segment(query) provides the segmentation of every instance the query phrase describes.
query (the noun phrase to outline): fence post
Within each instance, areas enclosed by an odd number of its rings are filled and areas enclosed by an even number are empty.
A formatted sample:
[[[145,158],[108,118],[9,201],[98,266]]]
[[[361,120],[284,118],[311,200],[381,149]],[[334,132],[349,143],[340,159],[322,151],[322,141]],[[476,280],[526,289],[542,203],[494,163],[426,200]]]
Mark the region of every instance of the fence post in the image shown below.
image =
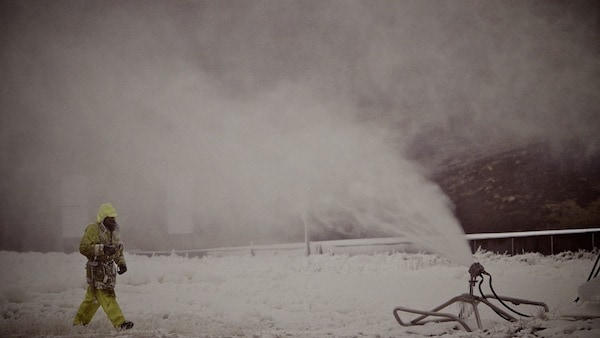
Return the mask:
[[[511,237],[511,250],[513,257],[515,254],[514,239],[514,237]]]
[[[310,256],[311,252],[310,251],[310,238],[308,229],[308,225],[306,221],[303,216],[302,214],[301,217],[301,218],[303,222],[305,239],[305,254],[306,256]]]
[[[551,235],[550,237],[551,241],[551,255],[554,255],[554,246],[553,237],[555,236]]]

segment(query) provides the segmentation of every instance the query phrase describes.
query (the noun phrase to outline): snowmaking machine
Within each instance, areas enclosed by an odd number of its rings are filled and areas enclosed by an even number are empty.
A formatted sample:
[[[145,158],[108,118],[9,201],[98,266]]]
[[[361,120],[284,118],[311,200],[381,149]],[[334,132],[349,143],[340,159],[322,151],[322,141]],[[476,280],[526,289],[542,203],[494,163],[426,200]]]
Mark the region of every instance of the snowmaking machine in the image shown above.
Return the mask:
[[[486,272],[484,268],[481,264],[476,262],[471,265],[468,271],[470,275],[469,286],[469,293],[465,293],[452,298],[446,302],[438,306],[431,310],[426,311],[399,306],[394,308],[393,314],[398,323],[403,326],[407,326],[422,325],[431,322],[445,322],[456,321],[468,332],[472,331],[471,327],[465,321],[470,314],[474,312],[478,328],[483,329],[478,305],[482,303],[486,305],[502,318],[509,321],[515,321],[518,319],[511,314],[490,301],[492,299],[498,301],[504,308],[517,315],[525,317],[531,317],[510,307],[507,302],[517,305],[525,304],[540,307],[544,312],[548,312],[548,307],[545,303],[522,299],[502,296],[498,296],[492,285],[492,276]],[[460,310],[458,315],[440,311],[455,303],[459,303]],[[485,275],[489,280],[489,285],[493,295],[485,295],[482,290],[482,285]],[[399,315],[403,312],[420,315],[410,320],[404,321]],[[474,289],[477,284],[481,296],[474,295]]]

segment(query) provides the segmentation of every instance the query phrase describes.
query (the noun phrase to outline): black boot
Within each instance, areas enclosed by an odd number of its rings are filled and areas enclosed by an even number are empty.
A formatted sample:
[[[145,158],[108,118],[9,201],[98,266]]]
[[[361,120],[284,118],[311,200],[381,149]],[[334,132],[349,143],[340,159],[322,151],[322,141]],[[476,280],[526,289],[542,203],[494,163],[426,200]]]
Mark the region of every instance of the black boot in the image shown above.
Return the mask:
[[[124,330],[130,329],[134,326],[133,322],[129,321],[126,321],[122,324],[121,324],[120,328]]]

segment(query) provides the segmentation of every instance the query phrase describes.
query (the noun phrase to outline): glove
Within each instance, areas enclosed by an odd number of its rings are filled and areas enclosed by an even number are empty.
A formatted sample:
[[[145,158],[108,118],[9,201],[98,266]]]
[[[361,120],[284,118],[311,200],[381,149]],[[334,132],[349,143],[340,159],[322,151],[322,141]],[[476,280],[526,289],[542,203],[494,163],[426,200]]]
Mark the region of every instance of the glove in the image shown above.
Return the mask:
[[[117,250],[117,246],[114,244],[105,244],[103,248],[103,250],[104,254],[109,256],[112,255],[116,254]]]
[[[118,271],[117,271],[119,275],[120,275],[124,274],[127,270],[127,267],[124,263],[123,265],[119,265],[118,267]]]

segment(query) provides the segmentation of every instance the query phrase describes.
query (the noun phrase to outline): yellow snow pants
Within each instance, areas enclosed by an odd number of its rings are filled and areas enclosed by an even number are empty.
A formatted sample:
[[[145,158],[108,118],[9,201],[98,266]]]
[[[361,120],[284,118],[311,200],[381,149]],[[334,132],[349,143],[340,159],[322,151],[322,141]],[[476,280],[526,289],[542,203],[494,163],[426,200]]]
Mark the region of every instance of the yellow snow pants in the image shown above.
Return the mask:
[[[116,300],[116,296],[114,290],[96,289],[88,285],[87,291],[84,299],[80,306],[78,311],[73,321],[73,325],[85,325],[89,323],[100,306],[101,306],[109,319],[115,328],[118,328],[126,321]]]

